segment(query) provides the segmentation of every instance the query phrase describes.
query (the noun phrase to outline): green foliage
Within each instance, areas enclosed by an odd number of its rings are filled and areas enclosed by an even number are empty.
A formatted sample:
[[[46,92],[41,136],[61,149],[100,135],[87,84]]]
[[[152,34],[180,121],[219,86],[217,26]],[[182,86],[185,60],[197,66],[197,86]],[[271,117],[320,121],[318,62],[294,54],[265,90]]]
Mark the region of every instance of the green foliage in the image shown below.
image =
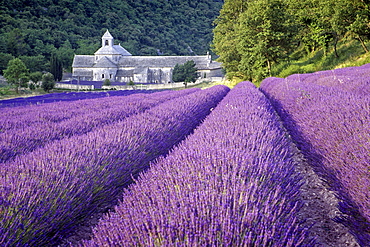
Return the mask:
[[[238,69],[240,60],[242,55],[240,50],[235,45],[238,39],[237,35],[237,31],[239,28],[239,18],[242,13],[247,9],[247,1],[239,0],[225,0],[224,4],[217,19],[215,21],[216,26],[213,31],[214,33],[213,45],[214,51],[219,56],[218,61],[223,63],[223,67],[228,78],[238,77],[241,76]]]
[[[362,65],[366,63],[370,63],[370,53],[363,53],[363,49],[359,40],[343,40],[338,42],[338,46],[337,53],[339,54],[338,58],[335,54],[333,50],[325,54],[323,50],[318,50],[311,53],[307,54],[303,51],[304,47],[302,47],[294,53],[292,53],[290,60],[279,64],[274,67],[272,72],[274,76],[281,77],[286,77],[292,74],[312,73],[316,71],[329,70],[342,67],[354,66],[358,66]]]
[[[35,90],[36,88],[36,87],[35,83],[32,83],[32,81],[29,85],[29,89],[31,90]]]
[[[49,64],[45,61],[45,57],[42,55],[39,55],[35,56],[21,56],[19,57],[25,64],[28,69],[29,67],[30,72],[43,71],[48,71],[49,69]]]
[[[16,93],[18,93],[18,90],[21,85],[21,83],[25,81],[28,73],[28,70],[26,66],[23,62],[23,61],[18,58],[17,58],[10,60],[8,63],[7,69],[4,70],[4,76],[9,84],[12,84],[16,86]]]
[[[59,55],[53,54],[52,55],[50,61],[50,69],[51,75],[52,73],[54,77],[54,81],[59,81],[61,80],[63,75],[63,71],[62,62],[58,56]]]
[[[20,83],[20,87],[27,88],[28,86],[29,78],[29,74],[27,73],[24,74],[23,73],[19,79]]]
[[[219,56],[218,61],[222,62],[228,78],[238,77],[242,79],[252,80],[256,84],[266,76],[276,76],[276,72],[287,64],[296,50],[306,51],[294,54],[303,57],[308,57],[319,52],[324,57],[321,63],[328,63],[329,59],[325,59],[329,55],[333,61],[339,61],[344,53],[339,52],[338,45],[340,40],[350,37],[357,39],[360,43],[364,51],[368,52],[366,41],[370,40],[370,13],[368,1],[358,0],[304,0],[300,1],[290,0],[253,0],[249,1],[237,0],[226,0],[215,23],[213,45],[215,53]],[[308,64],[304,66],[288,65],[290,71],[301,71],[305,72],[314,70],[325,64]]]
[[[30,73],[29,78],[32,82],[36,84],[40,81],[42,80],[42,73],[38,71],[39,72],[36,72]]]
[[[194,0],[190,1],[174,0],[129,0],[125,1],[115,0],[103,0],[95,1],[87,0],[73,1],[69,0],[57,1],[34,0],[30,1],[18,0],[2,1],[0,9],[0,54],[8,54],[7,58],[0,62],[0,70],[5,69],[6,61],[10,56],[21,57],[27,65],[31,72],[38,71],[49,71],[51,55],[55,53],[62,63],[64,70],[70,71],[74,54],[92,54],[99,48],[101,36],[107,28],[119,43],[134,55],[186,55],[205,54],[208,50],[213,37],[212,30],[212,24],[222,6],[223,0]]]
[[[176,82],[183,82],[187,83],[191,82],[195,82],[198,77],[198,75],[196,65],[194,61],[193,60],[189,60],[191,61],[188,61],[182,65],[176,64],[173,71],[173,81]]]
[[[110,86],[111,84],[111,83],[109,79],[105,79],[103,83],[104,86]]]
[[[0,58],[1,56],[0,63],[0,73],[3,73],[3,69],[4,71],[7,67],[10,60],[14,59],[14,56],[10,55],[12,54],[4,53],[0,53]]]
[[[229,77],[236,76],[246,80],[258,81],[267,76],[271,75],[271,65],[287,57],[294,44],[293,37],[296,32],[296,26],[292,21],[292,16],[288,13],[286,4],[280,0],[254,0],[247,3],[244,1],[226,1],[220,16],[216,23],[214,43],[215,51],[220,57],[219,61],[223,63]]]
[[[45,92],[49,92],[53,89],[55,85],[54,78],[53,74],[49,73],[45,73],[42,77],[42,88]]]
[[[0,96],[9,95],[11,94],[10,88],[8,87],[3,87],[1,88],[0,89]]]

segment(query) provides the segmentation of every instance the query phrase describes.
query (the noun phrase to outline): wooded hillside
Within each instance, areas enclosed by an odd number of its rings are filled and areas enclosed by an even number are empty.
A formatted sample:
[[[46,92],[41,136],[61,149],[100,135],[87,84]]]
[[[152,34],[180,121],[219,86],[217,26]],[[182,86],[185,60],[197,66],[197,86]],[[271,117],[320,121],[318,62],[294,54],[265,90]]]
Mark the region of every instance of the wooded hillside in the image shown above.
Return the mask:
[[[214,43],[215,51],[220,57],[218,61],[222,62],[228,77],[236,77],[257,82],[268,76],[277,76],[271,73],[273,67],[284,61],[289,61],[293,53],[300,49],[312,53],[318,50],[322,50],[324,56],[330,53],[334,56],[331,60],[338,58],[341,54],[337,52],[337,43],[345,38],[347,43],[351,40],[357,40],[364,53],[369,53],[366,43],[370,37],[370,0],[303,0],[299,1],[293,0],[225,0],[214,30]],[[353,56],[353,54],[344,54],[344,56]]]
[[[21,58],[25,63],[31,72],[48,70],[51,55],[55,53],[62,59],[64,69],[70,68],[74,54],[93,54],[100,46],[100,39],[107,28],[115,38],[116,43],[119,43],[134,55],[185,55],[206,54],[213,38],[212,29],[212,23],[218,15],[223,3],[223,0],[137,0],[81,0],[77,1],[71,0],[0,0],[0,72],[5,69],[9,60],[15,57]]]

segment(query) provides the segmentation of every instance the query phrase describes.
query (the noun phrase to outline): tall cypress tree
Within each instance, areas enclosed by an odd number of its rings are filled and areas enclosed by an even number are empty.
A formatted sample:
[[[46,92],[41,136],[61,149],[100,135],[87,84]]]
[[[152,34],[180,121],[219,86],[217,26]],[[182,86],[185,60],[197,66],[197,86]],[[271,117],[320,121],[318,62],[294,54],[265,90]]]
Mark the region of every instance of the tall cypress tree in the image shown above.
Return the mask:
[[[56,81],[60,81],[62,78],[63,74],[63,70],[62,63],[58,56],[54,53],[53,53],[50,60],[50,72],[53,74],[55,82]]]

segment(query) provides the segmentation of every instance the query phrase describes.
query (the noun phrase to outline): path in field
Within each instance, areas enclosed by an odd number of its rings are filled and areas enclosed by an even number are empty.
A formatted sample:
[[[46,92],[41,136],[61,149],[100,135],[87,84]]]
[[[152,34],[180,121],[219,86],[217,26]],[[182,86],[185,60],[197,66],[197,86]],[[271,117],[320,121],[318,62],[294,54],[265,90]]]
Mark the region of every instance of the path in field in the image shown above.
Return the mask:
[[[310,165],[304,160],[303,155],[301,155],[301,162],[297,162],[298,164],[297,170],[303,177],[305,183],[301,188],[302,199],[305,203],[299,216],[301,220],[305,220],[307,226],[312,226],[311,232],[323,246],[332,247],[356,247],[360,246],[353,235],[349,231],[349,229],[342,224],[335,222],[333,219],[341,214],[337,207],[338,201],[333,191],[330,191],[319,176],[315,173]]]

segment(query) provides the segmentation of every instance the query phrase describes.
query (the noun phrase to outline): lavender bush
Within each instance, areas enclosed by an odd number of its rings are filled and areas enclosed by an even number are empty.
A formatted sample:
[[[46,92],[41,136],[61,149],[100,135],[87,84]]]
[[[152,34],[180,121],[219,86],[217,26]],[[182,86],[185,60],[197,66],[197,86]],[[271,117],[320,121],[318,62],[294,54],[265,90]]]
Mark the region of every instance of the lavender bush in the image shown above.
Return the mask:
[[[206,90],[200,90],[186,96],[167,101],[140,114],[136,114],[116,123],[99,128],[80,136],[74,136],[50,143],[39,149],[25,155],[20,155],[6,165],[0,167],[0,245],[7,246],[48,246],[54,245],[67,236],[82,222],[102,208],[110,206],[115,202],[123,187],[130,183],[138,173],[148,167],[148,163],[157,157],[166,153],[174,145],[179,142],[196,127],[227,93],[229,89],[224,86],[216,86]]]
[[[84,99],[62,102],[56,102],[47,104],[35,105],[30,105],[18,107],[7,107],[0,110],[0,134],[10,129],[25,128],[34,123],[46,121],[55,122],[63,121],[80,114],[84,114],[88,111],[101,111],[116,105],[122,104],[127,100],[124,96],[111,98],[112,97],[107,97],[95,99]],[[144,94],[139,93],[129,96],[130,99],[144,98]],[[164,93],[171,93],[171,91],[164,91]],[[148,93],[146,97],[152,97]]]
[[[45,145],[46,143],[75,135],[80,135],[88,132],[96,128],[100,128],[104,125],[121,120],[131,115],[142,112],[160,103],[170,99],[186,95],[197,91],[196,89],[161,92],[146,95],[142,94],[137,94],[124,97],[115,97],[112,99],[96,100],[87,100],[71,103],[48,104],[39,109],[36,107],[28,107],[30,111],[27,114],[23,108],[13,108],[2,113],[3,120],[0,120],[0,128],[4,130],[0,135],[0,162],[4,162],[10,159],[14,159],[17,155],[32,151]]]
[[[24,98],[16,98],[12,99],[0,100],[0,108],[14,107],[19,106],[38,105],[47,103],[58,102],[73,101],[87,99],[91,99],[107,97],[114,96],[125,96],[137,93],[150,93],[155,92],[160,90],[117,90],[119,91],[96,92],[74,92],[54,93]]]
[[[297,82],[313,83],[319,85],[331,87],[344,91],[357,94],[359,96],[363,97],[367,97],[370,93],[370,64],[366,64],[358,67],[350,67],[331,70],[323,71],[319,71],[314,73],[302,74],[295,74],[287,77],[286,80],[289,82]],[[266,81],[264,84],[268,84]]]
[[[296,154],[286,132],[273,108],[264,95],[249,82],[244,82],[237,85],[221,102],[195,131],[166,157],[158,159],[146,173],[142,174],[135,184],[125,191],[121,202],[112,213],[104,218],[95,229],[93,239],[80,242],[80,246],[304,246],[313,246],[313,240],[307,237],[308,231],[300,223],[296,217],[300,209],[299,191],[301,182],[300,176],[295,172]]]
[[[337,193],[342,202],[338,205],[346,217],[341,219],[356,235],[359,242],[365,246],[370,242],[370,163],[369,153],[370,149],[370,99],[366,97],[360,97],[356,94],[344,91],[333,86],[321,86],[314,83],[297,82],[278,78],[263,81],[260,88],[272,101],[293,138],[306,157],[319,174],[321,174]]]

